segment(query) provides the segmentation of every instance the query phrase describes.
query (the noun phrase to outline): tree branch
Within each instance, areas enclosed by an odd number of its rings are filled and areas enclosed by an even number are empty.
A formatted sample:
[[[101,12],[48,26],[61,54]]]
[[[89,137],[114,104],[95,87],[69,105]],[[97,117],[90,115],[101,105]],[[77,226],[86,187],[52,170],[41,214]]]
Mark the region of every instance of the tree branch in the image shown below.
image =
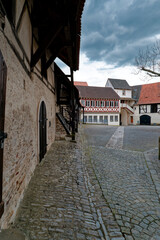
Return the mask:
[[[144,67],[141,67],[141,70],[144,71],[148,72],[149,73],[154,74],[150,76],[155,77],[160,77],[160,73],[153,71]]]

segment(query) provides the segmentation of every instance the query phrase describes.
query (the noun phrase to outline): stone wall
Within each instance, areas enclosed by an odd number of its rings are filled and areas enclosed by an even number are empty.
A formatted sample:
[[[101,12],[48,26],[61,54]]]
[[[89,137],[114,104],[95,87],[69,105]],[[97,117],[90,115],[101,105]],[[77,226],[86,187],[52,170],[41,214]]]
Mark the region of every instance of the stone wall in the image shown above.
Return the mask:
[[[46,105],[47,113],[47,138],[48,150],[55,139],[55,96],[39,78],[34,71],[30,76],[27,72],[26,69],[29,68],[25,57],[23,64],[22,64],[11,46],[14,46],[19,56],[23,58],[23,54],[15,39],[9,23],[5,18],[5,27],[4,32],[0,30],[0,49],[1,51],[7,66],[7,80],[6,101],[5,116],[6,114],[5,125],[5,131],[8,135],[4,145],[3,174],[3,200],[5,204],[5,209],[0,222],[0,227],[5,228],[13,221],[18,207],[24,192],[30,180],[36,166],[39,162],[39,110],[41,102],[44,101]],[[54,73],[50,68],[49,72],[51,77],[53,78],[48,80],[54,84]],[[28,49],[28,42],[27,45],[25,49]],[[26,68],[22,66],[26,66]]]

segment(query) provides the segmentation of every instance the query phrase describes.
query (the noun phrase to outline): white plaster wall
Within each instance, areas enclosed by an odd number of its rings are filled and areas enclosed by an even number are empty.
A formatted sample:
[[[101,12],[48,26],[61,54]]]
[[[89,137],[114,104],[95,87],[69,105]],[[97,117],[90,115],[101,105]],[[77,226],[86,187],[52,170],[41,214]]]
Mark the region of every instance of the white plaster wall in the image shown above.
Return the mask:
[[[127,122],[128,118],[128,115],[126,110],[122,109],[121,112],[121,122],[123,126],[127,126],[128,124],[128,120]]]
[[[126,98],[132,98],[132,94],[131,90],[125,90],[126,94],[124,95],[122,95],[122,90],[118,89],[114,89],[115,91],[120,97],[125,99]]]
[[[109,80],[107,80],[105,87],[109,87],[113,88],[113,87]]]
[[[140,116],[145,115],[147,115],[151,117],[151,124],[160,124],[160,114],[158,113],[150,113],[150,110],[151,106],[149,105],[147,105],[147,113],[145,113],[139,114],[139,106],[134,106],[134,111],[133,120],[134,120],[133,124],[135,125],[140,124]]]

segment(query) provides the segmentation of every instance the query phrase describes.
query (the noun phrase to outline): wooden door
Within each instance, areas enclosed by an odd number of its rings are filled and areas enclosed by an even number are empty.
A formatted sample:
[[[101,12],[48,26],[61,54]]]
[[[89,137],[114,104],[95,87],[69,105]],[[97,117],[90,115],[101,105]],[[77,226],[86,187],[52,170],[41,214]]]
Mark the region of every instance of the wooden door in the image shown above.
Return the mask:
[[[40,161],[43,159],[45,154],[47,150],[47,129],[46,131],[47,124],[46,111],[46,107],[44,101],[41,103],[39,115],[39,147],[40,151],[39,155]]]
[[[6,90],[6,86],[7,72],[7,68],[5,63],[1,51],[0,53],[0,217],[2,216],[4,209],[4,204],[2,200],[2,195],[3,177],[3,152],[4,140],[7,136],[5,132],[4,134],[4,130],[5,114],[5,106]]]

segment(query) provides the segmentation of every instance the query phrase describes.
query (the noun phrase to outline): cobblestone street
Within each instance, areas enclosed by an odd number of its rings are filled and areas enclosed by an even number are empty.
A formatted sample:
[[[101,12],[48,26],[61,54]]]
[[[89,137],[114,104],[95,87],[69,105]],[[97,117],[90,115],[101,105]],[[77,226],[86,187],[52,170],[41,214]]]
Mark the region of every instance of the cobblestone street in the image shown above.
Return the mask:
[[[34,176],[31,181],[22,203],[14,226],[24,232],[29,240],[54,240],[73,239],[104,240],[115,239],[120,240],[124,239],[110,209],[107,204],[103,196],[97,180],[89,161],[85,162],[87,158],[84,157],[80,140],[77,139],[77,143],[72,143],[69,141],[63,141],[55,142],[47,155],[40,165],[37,168]]]
[[[133,239],[138,240],[153,240],[160,239],[160,203],[159,199],[160,193],[160,165],[158,159],[158,153],[157,149],[150,150],[156,142],[156,138],[159,133],[160,128],[150,128],[146,129],[141,127],[137,128],[125,128],[123,143],[125,147],[125,151],[123,148],[122,142],[120,138],[119,145],[115,140],[116,136],[118,140],[122,135],[122,129],[125,127],[120,127],[115,131],[118,133],[113,135],[106,147],[96,147],[96,136],[94,139],[94,143],[88,139],[89,144],[92,145],[90,158],[91,158],[95,171],[105,197],[119,226],[124,237],[129,240]],[[90,131],[93,131],[92,127],[87,127],[85,133],[88,138]],[[139,148],[139,152],[129,150]],[[152,131],[152,135],[148,134]],[[130,135],[131,130],[133,135]],[[134,143],[136,138],[136,145]],[[147,130],[149,131],[147,136]],[[143,134],[143,129],[145,130]],[[114,145],[115,141],[116,145]]]
[[[26,192],[18,212],[16,220],[11,229],[17,229],[24,233],[27,240],[91,240],[160,240],[160,164],[157,156],[159,151],[155,148],[160,128],[153,128],[152,142],[150,142],[146,132],[151,128],[145,129],[145,137],[144,139],[143,128],[118,127],[94,126],[86,126],[81,127],[80,134],[77,136],[76,143],[72,142],[68,139],[65,141],[56,141],[51,148],[43,160],[38,166]],[[134,131],[133,140],[129,133]],[[139,147],[139,151],[132,150]],[[0,240],[4,239],[1,234],[0,235]],[[132,147],[132,140],[135,144]],[[136,133],[138,137],[136,143]]]

